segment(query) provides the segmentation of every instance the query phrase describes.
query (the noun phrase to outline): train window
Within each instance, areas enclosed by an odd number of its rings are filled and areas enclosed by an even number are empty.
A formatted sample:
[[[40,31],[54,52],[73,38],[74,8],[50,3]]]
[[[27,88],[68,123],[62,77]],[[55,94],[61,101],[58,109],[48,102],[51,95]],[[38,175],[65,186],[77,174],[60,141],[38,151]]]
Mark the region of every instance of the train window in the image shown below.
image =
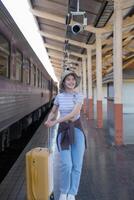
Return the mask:
[[[31,84],[31,62],[29,60],[29,84]]]
[[[42,88],[44,88],[44,76],[42,74]]]
[[[49,88],[49,82],[50,81],[46,80],[45,84],[46,86],[47,91]]]
[[[45,78],[44,80],[44,88],[47,89],[47,86],[48,82]]]
[[[42,87],[42,71],[41,73],[41,89]]]
[[[23,58],[21,53],[17,50],[16,51],[16,80],[22,81],[22,64]]]
[[[36,86],[40,87],[40,72],[38,68],[37,71],[37,81],[38,85]]]
[[[42,88],[46,89],[45,88],[45,79],[43,75],[42,77]]]
[[[32,64],[31,67],[31,84],[32,86],[36,86],[36,69],[35,65]]]
[[[9,45],[10,47],[9,43],[4,36],[0,34],[0,75],[7,77],[9,77],[9,61],[10,49]]]
[[[34,67],[34,86],[36,86],[36,66],[32,66]]]
[[[23,64],[23,82],[26,84],[30,84],[30,78],[29,80],[30,74],[30,63],[28,59],[24,59]]]
[[[48,89],[51,90],[51,80],[49,80],[48,83]]]

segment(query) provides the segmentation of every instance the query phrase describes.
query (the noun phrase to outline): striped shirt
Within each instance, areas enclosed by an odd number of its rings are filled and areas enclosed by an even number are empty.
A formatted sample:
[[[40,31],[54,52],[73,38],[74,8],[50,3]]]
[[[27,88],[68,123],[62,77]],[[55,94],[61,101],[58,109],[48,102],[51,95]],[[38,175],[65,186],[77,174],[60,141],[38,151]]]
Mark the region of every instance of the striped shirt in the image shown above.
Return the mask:
[[[56,97],[54,101],[54,105],[58,106],[59,108],[61,118],[62,117],[63,117],[71,112],[74,108],[77,103],[81,103],[82,105],[83,101],[83,95],[81,93],[73,92],[74,93],[62,92],[64,93],[59,93]],[[76,115],[75,117],[76,121],[80,116],[80,113],[79,115]]]

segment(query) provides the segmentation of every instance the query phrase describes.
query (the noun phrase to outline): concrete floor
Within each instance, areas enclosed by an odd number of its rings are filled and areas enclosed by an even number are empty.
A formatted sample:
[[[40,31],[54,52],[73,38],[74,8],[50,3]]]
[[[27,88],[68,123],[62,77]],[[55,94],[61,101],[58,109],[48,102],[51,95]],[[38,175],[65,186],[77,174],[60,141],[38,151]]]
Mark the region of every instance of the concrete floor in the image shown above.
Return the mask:
[[[83,168],[80,185],[78,194],[75,200],[134,200],[134,145],[129,145],[118,148],[113,146],[109,143],[104,130],[100,130],[95,127],[95,121],[87,121],[84,116],[83,120],[83,124],[86,135],[87,135],[88,147],[85,153],[84,160]],[[55,174],[54,178],[55,186],[55,200],[59,200],[59,154],[55,148],[54,159],[54,168]]]

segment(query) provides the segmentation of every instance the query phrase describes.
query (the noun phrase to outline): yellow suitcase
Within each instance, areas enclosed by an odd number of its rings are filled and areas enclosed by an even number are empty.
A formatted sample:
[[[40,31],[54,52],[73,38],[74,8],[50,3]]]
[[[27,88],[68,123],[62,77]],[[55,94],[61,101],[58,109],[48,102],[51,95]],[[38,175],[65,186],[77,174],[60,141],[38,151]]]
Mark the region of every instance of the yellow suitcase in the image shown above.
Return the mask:
[[[52,159],[53,161],[52,154],[48,149],[49,148],[42,148],[38,147],[33,149],[26,154],[26,174],[27,192],[27,200],[50,200],[54,199],[53,190],[53,166]]]

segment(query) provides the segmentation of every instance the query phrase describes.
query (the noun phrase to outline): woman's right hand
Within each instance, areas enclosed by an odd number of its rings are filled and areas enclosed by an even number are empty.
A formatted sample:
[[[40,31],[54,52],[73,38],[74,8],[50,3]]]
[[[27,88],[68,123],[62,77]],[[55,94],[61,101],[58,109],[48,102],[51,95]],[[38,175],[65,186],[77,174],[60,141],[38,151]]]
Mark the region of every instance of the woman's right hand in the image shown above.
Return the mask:
[[[56,125],[57,121],[58,120],[51,121],[53,120],[47,120],[44,124],[45,126],[49,128],[55,125]]]
[[[47,127],[49,127],[50,123],[50,120],[48,120],[44,122],[44,125]]]

